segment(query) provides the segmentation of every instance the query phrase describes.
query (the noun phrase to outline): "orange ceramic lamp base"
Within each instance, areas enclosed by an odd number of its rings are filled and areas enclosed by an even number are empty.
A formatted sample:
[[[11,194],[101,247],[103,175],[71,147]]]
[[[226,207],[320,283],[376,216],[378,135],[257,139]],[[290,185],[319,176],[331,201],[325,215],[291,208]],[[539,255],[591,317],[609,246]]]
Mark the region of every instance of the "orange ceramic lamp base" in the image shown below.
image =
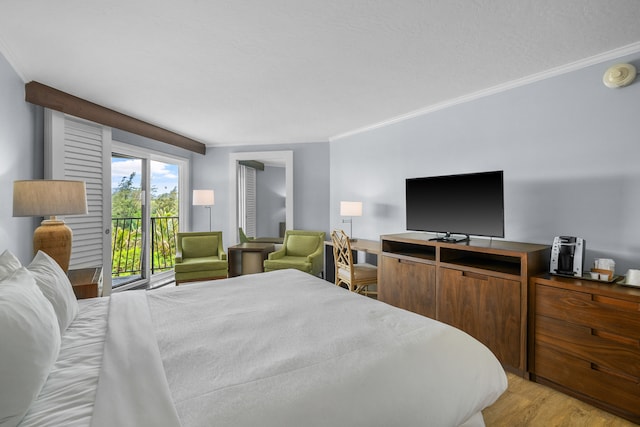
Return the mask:
[[[34,255],[39,250],[43,251],[53,258],[61,267],[65,272],[68,271],[71,253],[72,241],[72,231],[62,220],[52,219],[42,221],[41,225],[35,230],[33,239]]]

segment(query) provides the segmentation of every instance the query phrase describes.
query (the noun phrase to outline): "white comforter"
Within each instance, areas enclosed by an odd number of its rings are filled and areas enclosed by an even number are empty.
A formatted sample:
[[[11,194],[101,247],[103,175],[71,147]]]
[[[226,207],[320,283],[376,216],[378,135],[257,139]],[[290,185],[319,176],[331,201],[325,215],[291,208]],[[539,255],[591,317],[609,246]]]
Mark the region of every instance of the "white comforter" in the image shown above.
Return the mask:
[[[458,426],[471,419],[478,421],[478,412],[494,402],[507,386],[506,377],[500,364],[487,348],[461,331],[437,322],[346,291],[327,282],[296,271],[288,270],[190,285],[150,292],[140,291],[112,297],[107,337],[91,424],[95,427],[104,425],[229,426]],[[118,338],[128,326],[137,328],[129,338]]]

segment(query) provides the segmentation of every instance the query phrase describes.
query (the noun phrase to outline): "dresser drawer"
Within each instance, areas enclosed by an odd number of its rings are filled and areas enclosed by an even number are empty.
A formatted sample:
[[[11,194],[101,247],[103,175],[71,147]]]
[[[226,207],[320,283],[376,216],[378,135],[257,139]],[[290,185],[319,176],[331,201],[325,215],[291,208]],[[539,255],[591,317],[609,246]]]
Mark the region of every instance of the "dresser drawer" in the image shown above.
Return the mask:
[[[542,345],[567,354],[575,358],[588,362],[595,369],[606,370],[614,375],[629,379],[631,381],[640,382],[640,346],[638,342],[627,338],[607,333],[601,333],[596,329],[571,324],[567,322],[539,315],[535,319],[536,326],[535,333],[536,345]]]
[[[609,333],[632,340],[640,341],[640,303],[582,292],[571,291],[538,284],[536,288],[535,314],[565,321],[574,325],[584,326],[595,329],[601,333]]]
[[[598,367],[587,361],[556,350],[541,343],[537,343],[535,347],[535,371],[536,375],[573,390],[578,393],[600,401],[616,409],[617,413],[637,423],[640,419],[640,384],[636,381],[616,375],[605,369]]]

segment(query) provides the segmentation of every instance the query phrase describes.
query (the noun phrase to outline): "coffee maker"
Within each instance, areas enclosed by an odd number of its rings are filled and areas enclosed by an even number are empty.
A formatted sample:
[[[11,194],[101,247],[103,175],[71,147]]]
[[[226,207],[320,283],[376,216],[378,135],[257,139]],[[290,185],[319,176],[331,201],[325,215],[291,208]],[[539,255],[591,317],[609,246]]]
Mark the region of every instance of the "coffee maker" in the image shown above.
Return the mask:
[[[585,242],[582,238],[570,236],[555,236],[551,250],[550,273],[555,274],[582,277],[584,265],[585,251]]]

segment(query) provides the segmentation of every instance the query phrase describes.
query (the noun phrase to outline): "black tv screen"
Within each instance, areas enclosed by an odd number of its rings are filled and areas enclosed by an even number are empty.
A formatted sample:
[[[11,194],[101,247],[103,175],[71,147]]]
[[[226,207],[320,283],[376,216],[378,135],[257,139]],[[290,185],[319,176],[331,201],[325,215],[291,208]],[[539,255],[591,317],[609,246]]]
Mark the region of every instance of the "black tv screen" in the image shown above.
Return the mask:
[[[406,180],[406,225],[408,230],[453,234],[458,234],[493,237],[504,237],[504,204],[503,171],[486,172],[417,178],[410,178]]]

